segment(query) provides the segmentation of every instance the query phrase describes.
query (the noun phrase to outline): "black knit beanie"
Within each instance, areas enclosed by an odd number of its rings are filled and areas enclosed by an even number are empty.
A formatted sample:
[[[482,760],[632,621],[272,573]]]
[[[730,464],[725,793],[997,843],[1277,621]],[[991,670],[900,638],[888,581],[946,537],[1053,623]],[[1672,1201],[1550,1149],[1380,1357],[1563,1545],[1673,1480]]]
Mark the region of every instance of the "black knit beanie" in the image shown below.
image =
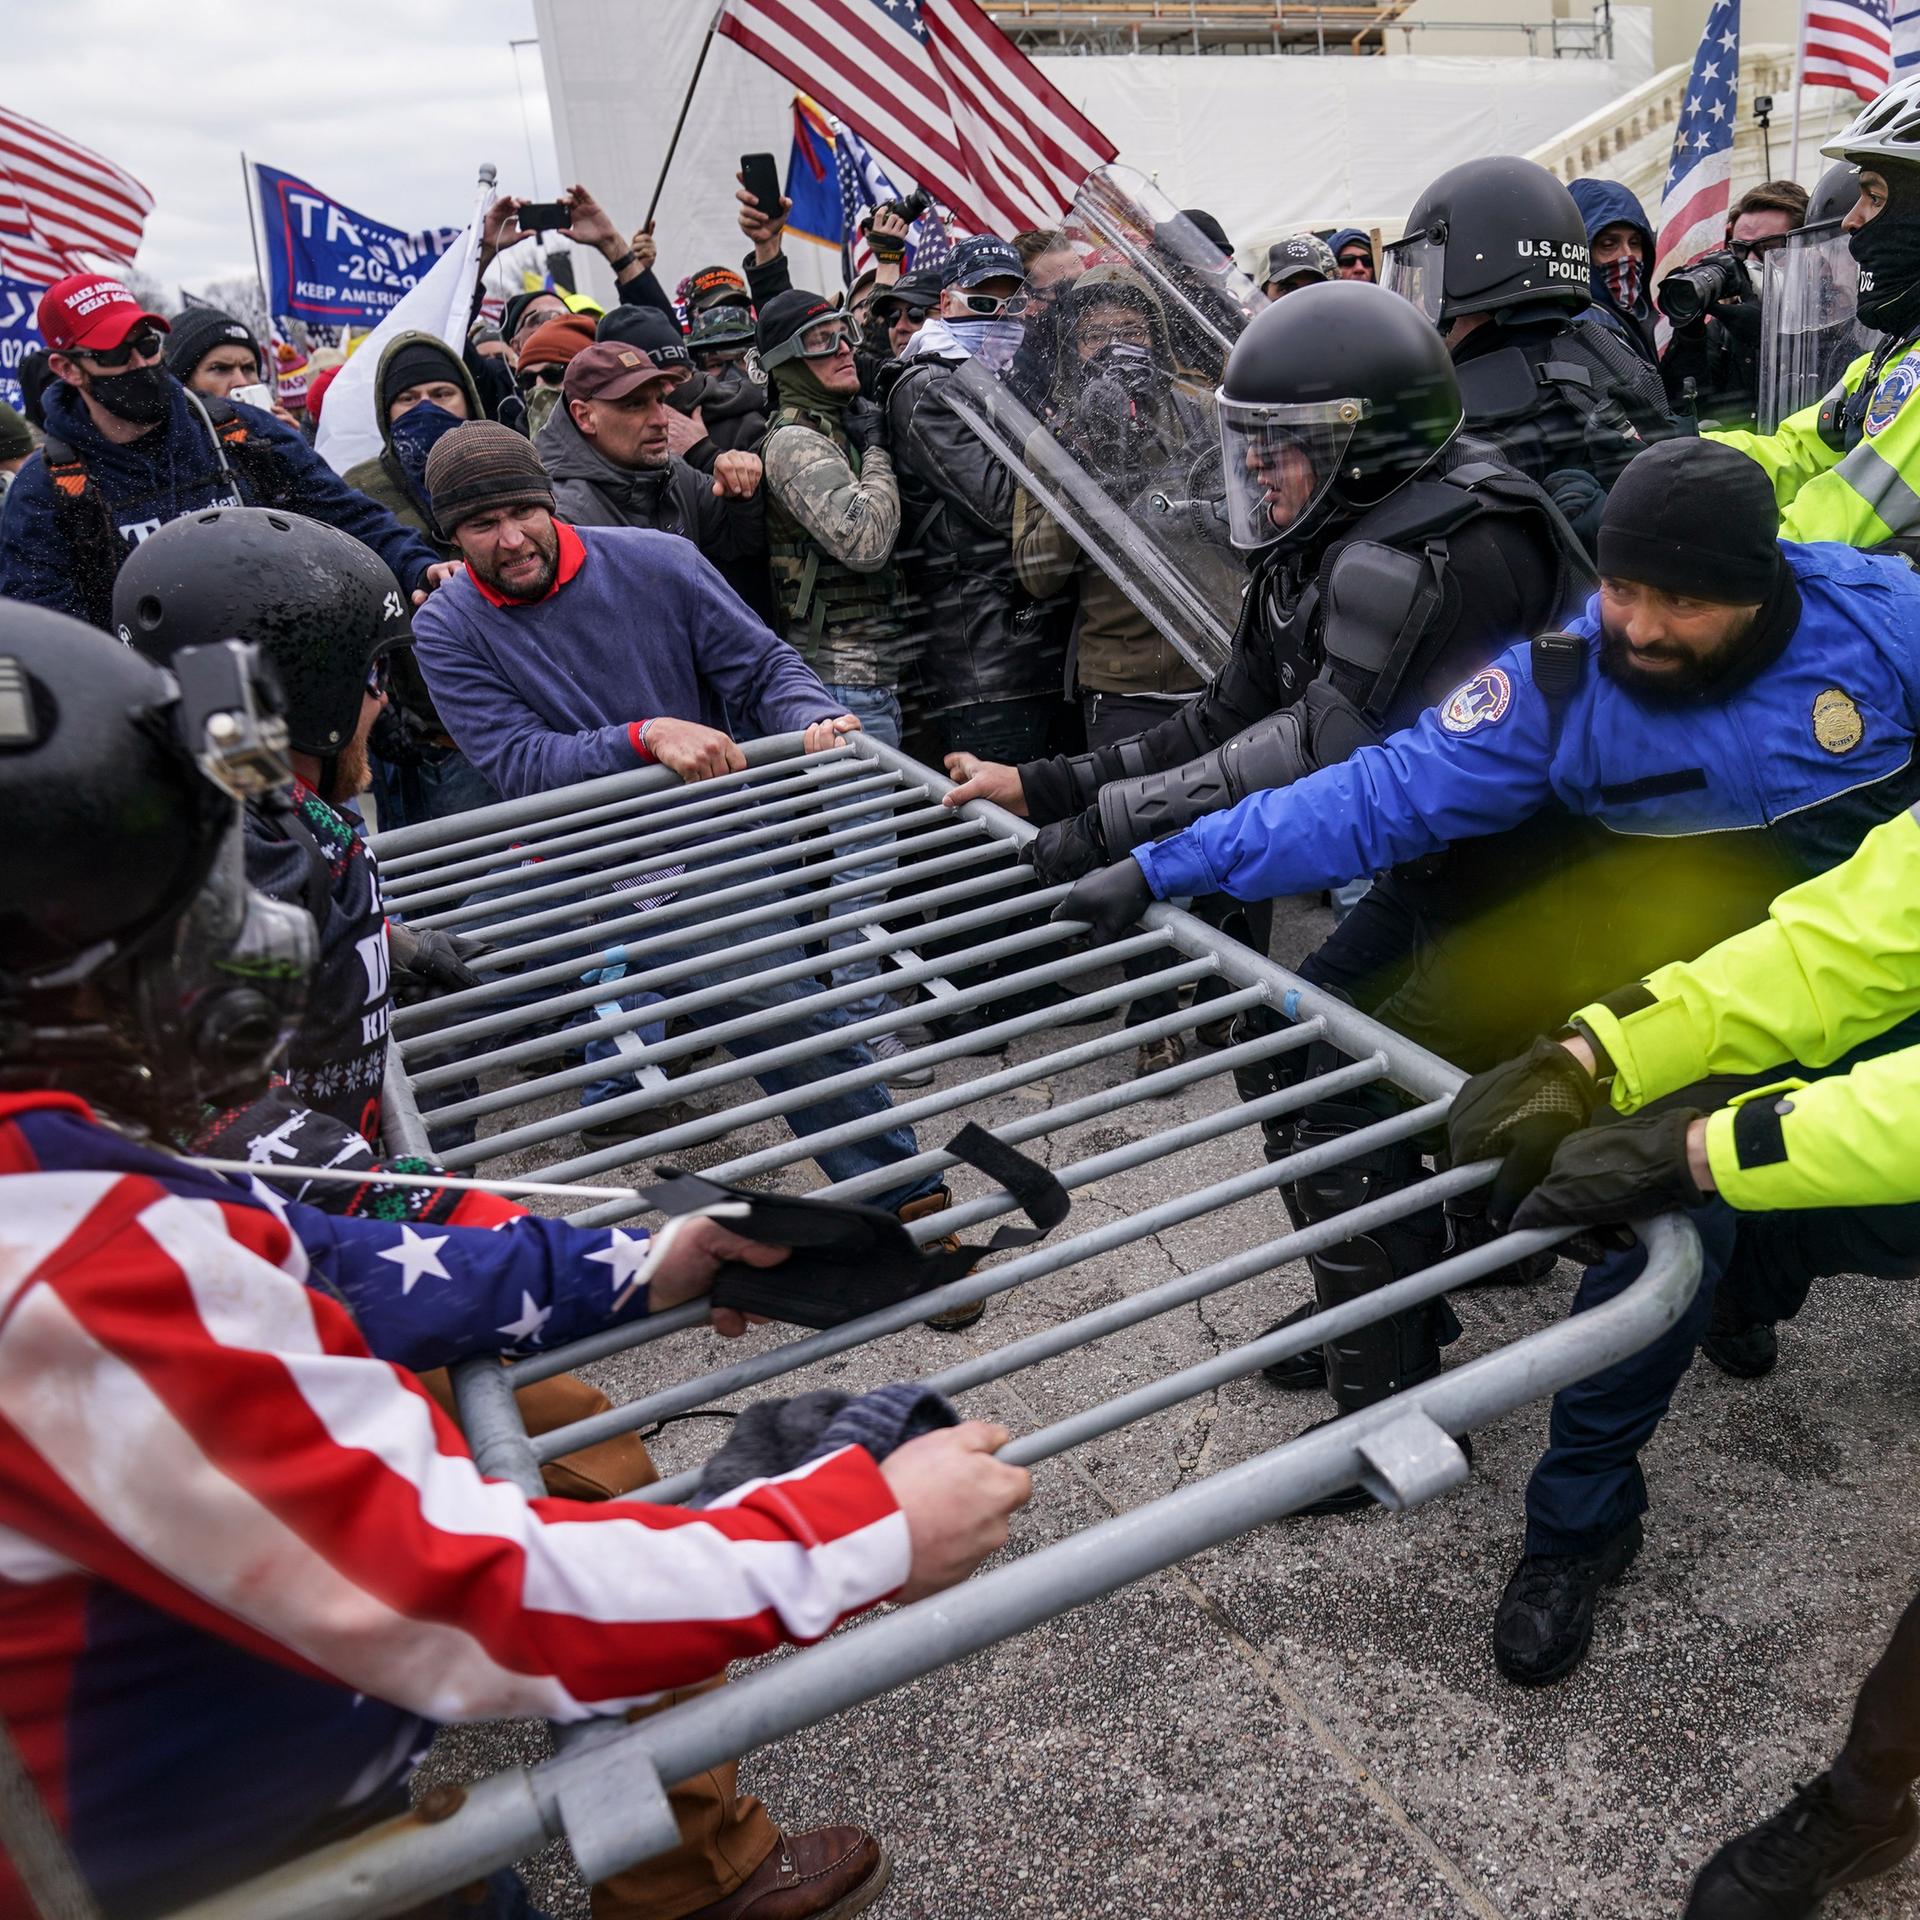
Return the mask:
[[[1637,582],[1686,597],[1723,605],[1753,605],[1766,601],[1783,563],[1777,540],[1779,516],[1771,482],[1760,465],[1732,447],[1687,436],[1659,443],[1638,454],[1615,482],[1600,520],[1597,558],[1602,576]]]
[[[212,307],[192,307],[183,312],[172,324],[164,345],[167,368],[185,385],[202,360],[218,346],[243,345],[253,353],[257,368],[263,364],[259,344],[246,326],[230,314]]]
[[[498,422],[464,423],[443,434],[428,457],[425,478],[435,521],[449,538],[462,520],[507,506],[543,505],[552,511],[555,501],[551,480],[528,438]]]
[[[422,338],[400,347],[387,360],[381,371],[380,411],[383,417],[395,398],[410,386],[436,381],[448,382],[465,388],[464,372],[450,349],[441,342]]]
[[[686,337],[674,321],[656,308],[621,304],[606,311],[596,323],[595,337],[598,342],[611,341],[634,347],[648,354],[657,365],[692,367]]]

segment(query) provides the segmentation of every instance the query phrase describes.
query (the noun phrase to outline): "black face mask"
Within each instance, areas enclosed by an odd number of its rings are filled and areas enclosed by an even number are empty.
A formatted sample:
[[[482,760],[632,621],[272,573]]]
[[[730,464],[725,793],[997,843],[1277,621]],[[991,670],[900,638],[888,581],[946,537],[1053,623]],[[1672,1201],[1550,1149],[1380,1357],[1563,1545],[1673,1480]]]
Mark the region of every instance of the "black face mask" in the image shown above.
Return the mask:
[[[1851,235],[1848,247],[1859,267],[1858,316],[1870,328],[1897,335],[1920,329],[1920,170],[1894,166],[1886,170],[1890,199],[1879,215]]]
[[[163,363],[109,374],[93,373],[89,394],[116,417],[134,425],[154,425],[166,419],[170,411],[172,378]]]

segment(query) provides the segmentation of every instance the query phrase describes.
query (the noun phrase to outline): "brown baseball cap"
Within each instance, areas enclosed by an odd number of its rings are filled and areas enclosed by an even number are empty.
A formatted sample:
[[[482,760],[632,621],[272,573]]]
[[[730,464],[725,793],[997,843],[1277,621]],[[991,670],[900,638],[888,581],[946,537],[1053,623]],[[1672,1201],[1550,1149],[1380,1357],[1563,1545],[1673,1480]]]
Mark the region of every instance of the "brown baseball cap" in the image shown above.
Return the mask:
[[[684,366],[661,366],[644,350],[618,341],[603,341],[582,350],[569,361],[562,391],[569,401],[618,400],[652,381],[674,386],[689,375]]]

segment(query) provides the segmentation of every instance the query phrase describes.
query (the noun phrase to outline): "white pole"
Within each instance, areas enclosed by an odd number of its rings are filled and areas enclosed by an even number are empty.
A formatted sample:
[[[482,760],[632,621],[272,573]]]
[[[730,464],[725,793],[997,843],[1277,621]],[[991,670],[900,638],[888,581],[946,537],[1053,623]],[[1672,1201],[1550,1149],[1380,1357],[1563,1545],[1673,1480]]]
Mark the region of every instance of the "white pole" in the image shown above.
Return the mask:
[[[1800,12],[1795,44],[1793,75],[1793,91],[1789,164],[1787,178],[1799,180],[1802,119],[1802,94],[1807,7],[1803,4]]]

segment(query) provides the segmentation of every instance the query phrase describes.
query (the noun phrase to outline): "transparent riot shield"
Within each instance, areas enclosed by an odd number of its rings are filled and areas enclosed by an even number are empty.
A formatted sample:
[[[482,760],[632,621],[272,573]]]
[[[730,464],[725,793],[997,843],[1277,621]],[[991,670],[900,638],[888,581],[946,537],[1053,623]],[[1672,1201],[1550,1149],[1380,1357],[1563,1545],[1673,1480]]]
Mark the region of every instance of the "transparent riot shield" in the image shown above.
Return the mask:
[[[1758,420],[1759,431],[1770,434],[1782,420],[1819,400],[1839,381],[1847,366],[1878,338],[1856,318],[1858,268],[1838,222],[1825,222],[1794,233],[1765,259]]]
[[[1250,316],[1268,303],[1252,282],[1145,178],[1111,166],[1091,175],[1062,225],[1069,246],[1030,292],[1021,345],[1001,373],[970,360],[949,392],[950,401],[1034,498],[1198,672],[1211,679],[1227,658],[1246,574],[1245,561],[1230,545],[1215,403],[1227,355]]]

